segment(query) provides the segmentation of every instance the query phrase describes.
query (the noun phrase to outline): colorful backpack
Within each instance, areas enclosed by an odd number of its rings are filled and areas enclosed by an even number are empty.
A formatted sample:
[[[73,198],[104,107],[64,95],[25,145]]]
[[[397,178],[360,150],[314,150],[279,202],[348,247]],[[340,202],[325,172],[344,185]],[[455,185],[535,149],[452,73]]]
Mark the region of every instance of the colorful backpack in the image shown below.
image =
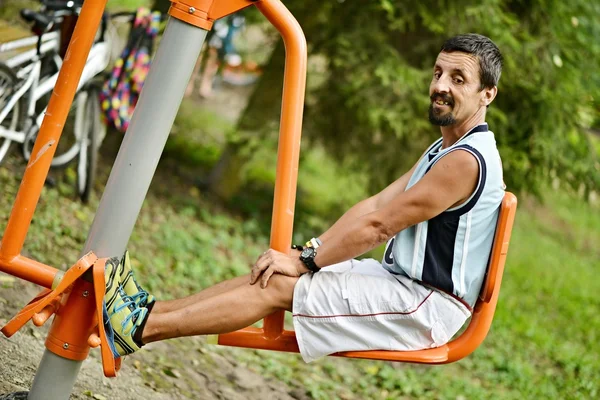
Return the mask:
[[[121,132],[125,133],[129,125],[137,101],[150,66],[154,42],[157,34],[161,18],[161,12],[152,12],[146,8],[139,8],[136,13],[129,36],[127,44],[119,57],[116,61],[108,79],[104,84],[100,97],[101,105],[106,124],[115,128]]]

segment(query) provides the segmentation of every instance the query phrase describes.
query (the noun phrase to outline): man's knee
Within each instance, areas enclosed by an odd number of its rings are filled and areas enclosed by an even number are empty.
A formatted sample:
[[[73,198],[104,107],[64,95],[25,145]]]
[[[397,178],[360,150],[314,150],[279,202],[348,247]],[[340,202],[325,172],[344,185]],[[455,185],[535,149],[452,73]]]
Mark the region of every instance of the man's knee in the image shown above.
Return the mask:
[[[294,288],[299,278],[295,277],[291,277],[279,274],[274,274],[270,277],[266,290],[273,296],[273,300],[277,307],[291,310],[293,297]]]

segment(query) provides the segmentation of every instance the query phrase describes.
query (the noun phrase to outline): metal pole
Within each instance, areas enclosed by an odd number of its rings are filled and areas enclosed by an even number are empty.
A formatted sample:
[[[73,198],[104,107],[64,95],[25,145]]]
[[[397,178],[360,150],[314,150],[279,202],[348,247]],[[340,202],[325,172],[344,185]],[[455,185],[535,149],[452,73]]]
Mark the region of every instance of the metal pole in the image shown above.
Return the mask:
[[[93,251],[100,257],[120,256],[124,252],[146,195],[185,91],[188,82],[206,36],[207,31],[175,19],[170,18],[137,105],[128,130],[125,135],[105,189],[83,252]]]
[[[84,248],[83,254],[91,250],[101,257],[122,255],[126,247],[181,102],[188,82],[206,36],[207,31],[174,19],[170,19],[152,64],[129,128],[125,136],[112,170]],[[82,362],[65,359],[55,355],[46,350],[33,383],[28,400],[65,400],[69,398]]]
[[[40,400],[44,399],[51,400],[65,400],[69,398],[80,369],[82,362],[69,360],[54,354],[51,351],[45,350],[36,375],[33,382],[32,387],[28,396],[28,400]]]

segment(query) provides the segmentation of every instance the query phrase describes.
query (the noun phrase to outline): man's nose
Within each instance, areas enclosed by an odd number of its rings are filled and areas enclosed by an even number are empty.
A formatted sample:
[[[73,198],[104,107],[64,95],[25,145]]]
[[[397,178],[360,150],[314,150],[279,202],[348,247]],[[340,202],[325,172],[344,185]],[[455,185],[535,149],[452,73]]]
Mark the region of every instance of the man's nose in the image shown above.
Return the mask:
[[[441,77],[432,83],[432,93],[448,93],[450,88],[449,81],[443,74]]]

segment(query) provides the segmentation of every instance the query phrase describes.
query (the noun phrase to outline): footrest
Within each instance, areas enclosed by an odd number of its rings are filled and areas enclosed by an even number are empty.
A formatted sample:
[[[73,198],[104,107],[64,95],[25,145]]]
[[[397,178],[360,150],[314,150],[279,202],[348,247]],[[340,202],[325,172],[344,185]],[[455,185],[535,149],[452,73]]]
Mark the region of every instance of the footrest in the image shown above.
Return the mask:
[[[100,339],[100,346],[104,375],[108,377],[115,377],[121,365],[121,357],[117,357],[115,358],[110,346],[105,328],[106,321],[104,319],[104,305],[105,283],[105,270],[106,258],[100,259],[93,265],[93,272],[94,288],[96,308],[96,314],[98,322],[98,335]]]
[[[54,300],[71,290],[73,283],[98,260],[94,253],[90,252],[83,257],[65,273],[63,277],[55,289],[46,289],[41,292],[31,301],[14,317],[0,330],[6,337],[10,337],[24,326],[28,321],[32,319],[35,314],[39,313]]]
[[[33,317],[35,325],[39,326],[51,316],[59,306],[59,300],[63,295],[71,292],[74,283],[91,267],[93,276],[93,286],[95,307],[94,308],[95,318],[93,323],[97,325],[104,374],[108,377],[115,377],[121,365],[121,357],[115,357],[111,349],[107,333],[105,328],[104,307],[105,281],[104,272],[107,258],[99,259],[94,253],[90,252],[80,259],[76,264],[66,271],[62,279],[55,289],[44,289],[0,330],[6,337],[10,337],[24,326]],[[88,343],[88,338],[84,338],[84,342]]]

